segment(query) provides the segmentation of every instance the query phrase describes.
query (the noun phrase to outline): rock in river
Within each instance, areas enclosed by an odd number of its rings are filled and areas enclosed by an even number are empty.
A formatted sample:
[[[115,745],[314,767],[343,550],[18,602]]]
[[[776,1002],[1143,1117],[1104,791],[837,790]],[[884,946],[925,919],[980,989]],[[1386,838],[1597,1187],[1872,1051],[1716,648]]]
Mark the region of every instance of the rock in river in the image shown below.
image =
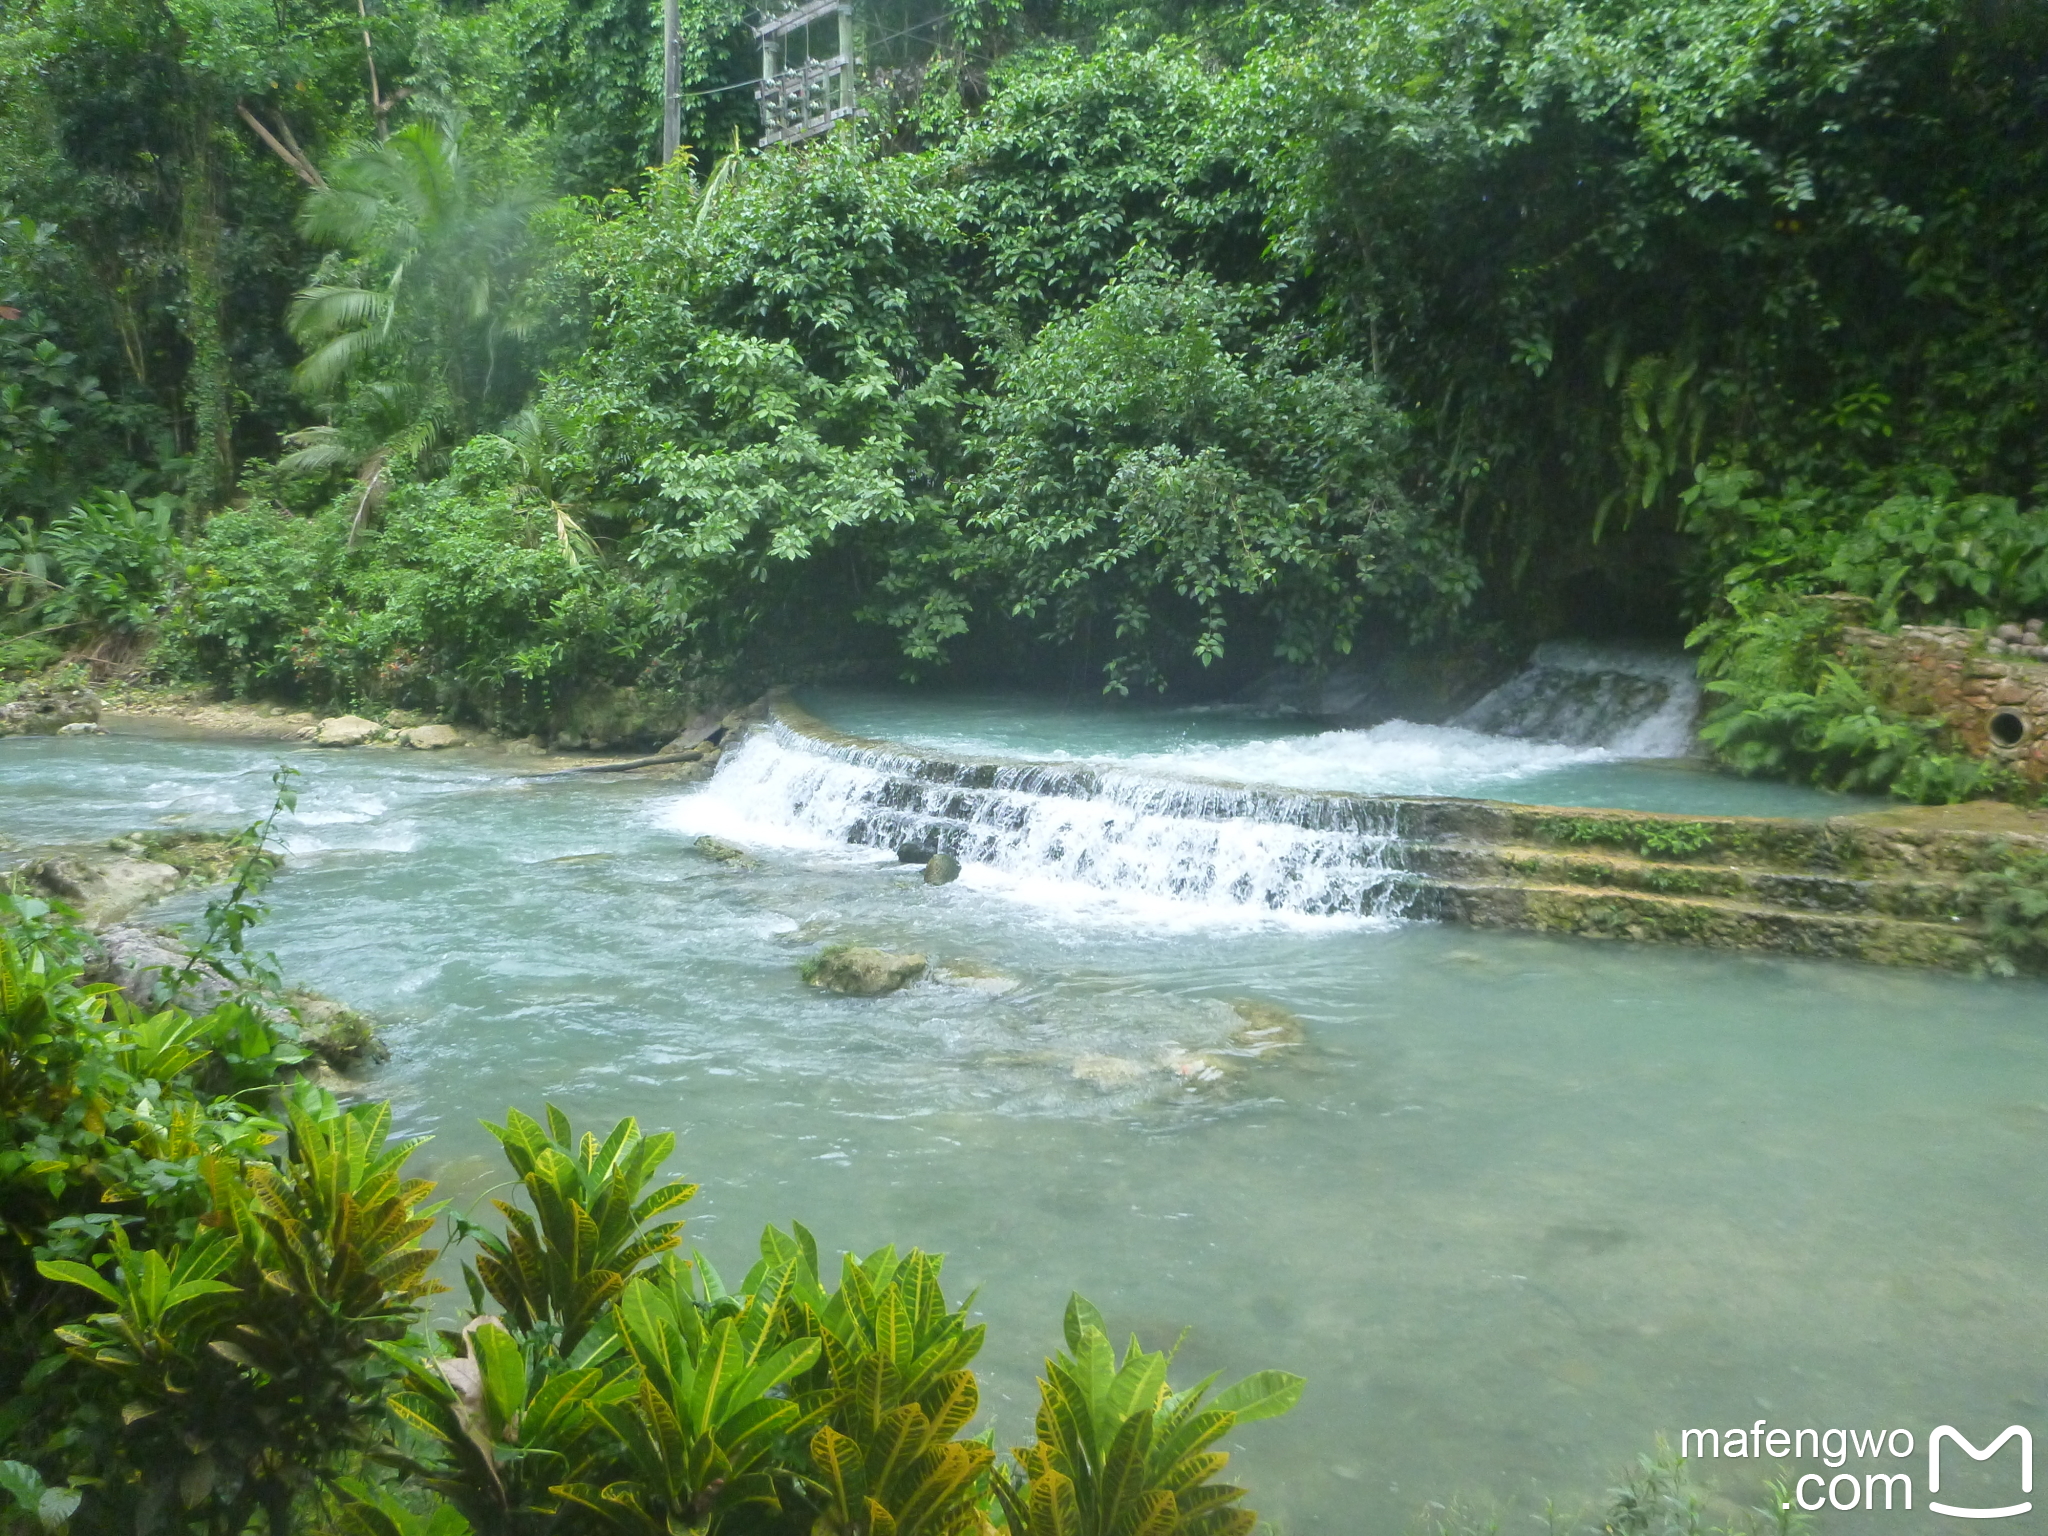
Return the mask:
[[[97,724],[100,706],[98,698],[85,688],[59,688],[37,687],[26,689],[10,702],[0,705],[0,735],[55,735],[76,724]]]
[[[136,1007],[150,1013],[173,1000],[194,1014],[207,1012],[231,995],[232,989],[224,977],[206,965],[189,966],[190,953],[169,934],[139,926],[122,925],[109,928],[100,937],[101,956],[88,971],[89,980],[111,983]]]
[[[454,727],[443,723],[417,725],[401,733],[400,739],[405,746],[419,750],[437,750],[462,746],[462,737]]]
[[[802,967],[802,976],[809,985],[853,996],[872,997],[896,991],[925,972],[928,962],[923,954],[898,954],[865,947],[836,945],[828,947]]]
[[[742,848],[709,835],[697,837],[693,843],[694,850],[702,856],[735,868],[748,868],[758,866],[759,860]]]
[[[949,883],[959,878],[961,871],[959,860],[953,855],[941,852],[933,855],[926,863],[923,878],[925,883],[932,885]]]
[[[88,928],[112,923],[170,894],[180,884],[180,871],[170,864],[121,854],[102,855],[66,855],[43,859],[21,871],[31,886],[75,908]]]
[[[344,748],[361,746],[369,742],[384,729],[376,722],[353,715],[326,718],[320,722],[312,743],[321,747]]]

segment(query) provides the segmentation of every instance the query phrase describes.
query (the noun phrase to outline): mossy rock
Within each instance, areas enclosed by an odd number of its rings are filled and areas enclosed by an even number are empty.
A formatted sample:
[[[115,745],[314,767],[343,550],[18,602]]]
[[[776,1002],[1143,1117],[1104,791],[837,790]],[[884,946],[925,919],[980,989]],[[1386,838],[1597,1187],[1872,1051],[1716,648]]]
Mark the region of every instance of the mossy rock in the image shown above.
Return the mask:
[[[581,688],[558,707],[551,722],[552,745],[559,750],[605,750],[624,747],[651,746],[669,741],[681,734],[699,710],[698,700],[669,690],[591,683]]]
[[[344,1071],[387,1061],[390,1054],[368,1017],[337,1002],[311,992],[295,991],[288,996],[287,1004],[300,1029],[300,1043],[332,1069]]]
[[[697,837],[692,845],[695,852],[701,856],[726,865],[731,868],[748,868],[757,867],[760,861],[754,856],[738,846],[708,835]]]
[[[928,964],[925,955],[892,953],[869,947],[833,945],[806,961],[801,968],[802,979],[810,986],[851,996],[872,997],[894,992],[925,973]]]
[[[188,830],[145,830],[110,840],[108,848],[175,867],[184,881],[197,884],[225,882],[236,878],[240,860],[251,851],[239,834]],[[266,848],[258,854],[263,876],[273,873],[285,863],[283,855]]]

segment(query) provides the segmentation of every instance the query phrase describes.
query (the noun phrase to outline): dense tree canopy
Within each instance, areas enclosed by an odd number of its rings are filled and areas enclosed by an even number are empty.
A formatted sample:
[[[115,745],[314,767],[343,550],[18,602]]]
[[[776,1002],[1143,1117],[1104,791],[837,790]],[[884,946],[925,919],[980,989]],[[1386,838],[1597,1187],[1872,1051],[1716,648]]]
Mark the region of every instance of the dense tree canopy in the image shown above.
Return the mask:
[[[703,0],[682,6],[688,155],[657,171],[658,9],[639,0],[38,1],[6,21],[0,497],[22,559],[97,492],[171,507],[183,552],[161,564],[162,656],[249,689],[444,706],[529,724],[577,686],[816,666],[1091,679],[1090,686],[1228,687],[1265,667],[1416,644],[1509,647],[1561,632],[1675,636],[1838,586],[1871,593],[1893,617],[2011,616],[2046,594],[2037,552],[2048,85],[2040,8],[1962,0],[1427,1],[1417,4],[871,6],[862,10],[865,114],[818,142],[751,150],[753,46],[740,8]],[[422,638],[448,621],[449,540],[470,547],[460,643]],[[15,611],[49,613],[65,571],[45,558]]]

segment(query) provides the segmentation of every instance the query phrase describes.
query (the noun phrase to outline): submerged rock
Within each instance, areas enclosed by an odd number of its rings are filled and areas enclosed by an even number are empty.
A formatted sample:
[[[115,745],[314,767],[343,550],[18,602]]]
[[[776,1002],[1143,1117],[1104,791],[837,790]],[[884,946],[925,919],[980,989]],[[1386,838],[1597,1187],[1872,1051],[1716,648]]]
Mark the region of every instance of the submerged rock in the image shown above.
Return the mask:
[[[197,830],[159,830],[153,829],[110,840],[106,846],[114,852],[172,866],[186,883],[201,883],[232,880],[237,875],[241,861],[253,851],[236,834]],[[265,869],[273,872],[284,863],[282,854],[266,849],[259,854]]]
[[[895,992],[924,973],[928,967],[925,955],[892,953],[873,948],[838,945],[831,946],[804,964],[801,974],[808,985],[848,995],[870,997]]]
[[[85,926],[96,927],[112,923],[170,894],[180,883],[180,871],[173,865],[125,853],[110,853],[103,855],[62,855],[33,862],[21,871],[30,887],[75,908]]]
[[[929,862],[936,851],[929,845],[913,843],[906,843],[897,847],[894,851],[897,861],[902,864],[924,864]]]
[[[961,868],[959,860],[951,854],[941,852],[933,855],[926,864],[923,876],[924,882],[929,885],[941,885],[959,879]]]
[[[1160,1056],[1158,1065],[1190,1085],[1210,1084],[1222,1081],[1229,1075],[1230,1065],[1227,1060],[1209,1052],[1169,1049]]]
[[[1245,1022],[1229,1036],[1229,1047],[1238,1054],[1262,1055],[1303,1044],[1307,1034],[1299,1018],[1287,1010],[1276,1005],[1252,999],[1240,999],[1230,1002],[1231,1009]]]
[[[1143,1080],[1152,1071],[1143,1063],[1133,1059],[1102,1054],[1088,1054],[1075,1058],[1069,1073],[1075,1080],[1089,1083],[1104,1090],[1128,1087]]]
[[[298,990],[288,995],[285,1006],[299,1024],[301,1043],[330,1067],[342,1070],[388,1061],[391,1052],[377,1036],[373,1022],[366,1016],[322,995]]]
[[[756,867],[760,861],[745,850],[735,845],[709,835],[697,837],[692,846],[699,855],[736,868]]]
[[[327,748],[350,748],[365,745],[377,736],[384,728],[377,723],[354,714],[327,718],[319,722],[312,739],[314,745]]]
[[[1019,979],[974,961],[950,961],[932,971],[933,979],[943,984],[992,996],[1003,996],[1021,986]]]
[[[101,701],[90,690],[83,688],[36,687],[23,690],[14,700],[0,705],[0,735],[55,735],[74,725],[97,724]]]

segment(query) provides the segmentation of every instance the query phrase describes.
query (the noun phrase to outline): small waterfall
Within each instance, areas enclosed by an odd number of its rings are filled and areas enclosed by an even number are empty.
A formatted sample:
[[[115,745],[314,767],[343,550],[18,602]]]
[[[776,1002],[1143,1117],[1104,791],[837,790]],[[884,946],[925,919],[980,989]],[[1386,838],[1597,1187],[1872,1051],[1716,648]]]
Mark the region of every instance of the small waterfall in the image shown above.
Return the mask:
[[[1491,735],[1600,749],[1619,757],[1683,757],[1694,753],[1694,728],[1701,697],[1692,659],[1679,653],[1576,641],[1555,641],[1539,646],[1526,669],[1460,714],[1452,724]]]
[[[779,723],[753,734],[724,760],[710,786],[675,803],[669,819],[677,829],[793,846],[856,845],[889,850],[908,844],[952,853],[975,872],[1056,900],[1100,894],[1133,906],[1240,918],[1262,914],[1392,916],[1407,881],[1385,858],[1394,839],[1392,806],[1359,798],[1164,780],[1112,769],[1025,763],[966,762],[923,757],[865,743],[821,740]]]

